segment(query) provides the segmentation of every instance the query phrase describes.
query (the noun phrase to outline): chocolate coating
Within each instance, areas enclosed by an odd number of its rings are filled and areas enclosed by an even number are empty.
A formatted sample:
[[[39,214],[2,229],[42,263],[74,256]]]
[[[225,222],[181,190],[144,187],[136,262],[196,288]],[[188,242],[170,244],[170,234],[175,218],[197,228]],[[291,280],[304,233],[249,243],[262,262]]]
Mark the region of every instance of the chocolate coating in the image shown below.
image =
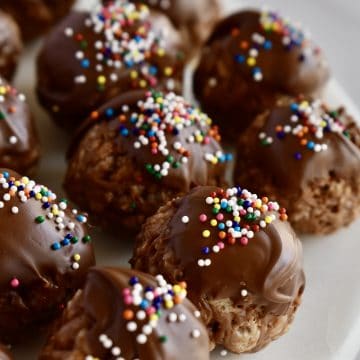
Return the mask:
[[[207,116],[186,103],[184,99],[172,93],[166,94],[137,91],[125,94],[115,98],[97,111],[86,122],[75,139],[69,153],[69,166],[65,181],[65,187],[71,199],[86,209],[107,228],[116,230],[119,223],[129,228],[135,228],[143,222],[146,217],[153,214],[162,204],[197,185],[213,184],[217,185],[224,184],[226,163],[231,157],[223,152],[217,128],[211,126],[211,121]],[[152,104],[161,104],[161,111]]]
[[[23,39],[28,41],[44,33],[61,18],[68,13],[74,2],[74,0],[15,0],[17,1],[9,0],[1,0],[0,5],[0,9],[2,9],[13,17],[19,25]]]
[[[253,121],[255,116],[274,104],[279,94],[287,94],[296,96],[299,94],[310,95],[319,93],[325,85],[329,77],[328,67],[321,52],[300,29],[286,22],[275,13],[263,13],[253,10],[245,10],[230,16],[218,24],[203,50],[200,62],[196,70],[194,78],[194,91],[204,110],[221,123],[227,131],[226,135],[232,140]]]
[[[22,50],[22,43],[18,26],[11,17],[2,11],[0,11],[0,75],[8,80],[12,78],[15,72],[20,54]]]
[[[137,358],[147,360],[163,359],[170,360],[182,359],[184,348],[188,358],[196,360],[209,359],[209,345],[205,327],[196,317],[196,308],[185,298],[178,304],[166,308],[164,302],[150,301],[150,305],[157,303],[161,313],[157,323],[153,325],[151,333],[146,335],[146,342],[139,340],[150,320],[148,314],[144,319],[140,320],[134,316],[142,312],[140,305],[125,304],[124,291],[132,291],[135,281],[144,288],[137,293],[143,298],[145,288],[149,289],[161,288],[161,295],[166,286],[151,276],[132,270],[117,268],[93,268],[89,272],[85,286],[80,298],[71,303],[68,310],[76,313],[77,307],[81,307],[81,328],[77,329],[72,328],[73,324],[80,323],[78,318],[57,328],[49,340],[40,358],[42,360],[56,359],[60,351],[70,351],[80,359],[88,355],[105,360],[114,358],[113,353],[120,349],[121,356],[126,359],[132,359]],[[65,327],[69,330],[65,332],[65,338],[72,338],[72,344],[66,349],[62,345],[64,341],[64,336],[60,334]],[[103,339],[110,339],[112,343],[109,349],[104,347]],[[125,320],[124,314],[131,311],[134,317]],[[137,324],[135,331],[129,331],[131,325]],[[81,332],[83,334],[82,338],[78,339]],[[175,315],[175,319],[169,319]],[[197,336],[193,336],[195,330]],[[163,298],[162,294],[159,299]]]
[[[38,327],[58,312],[66,301],[83,283],[87,269],[94,264],[94,255],[92,245],[88,243],[87,230],[84,224],[84,216],[79,220],[78,216],[71,212],[64,201],[60,201],[57,206],[53,198],[53,194],[44,187],[40,186],[10,170],[0,169],[0,182],[2,186],[0,190],[0,226],[1,230],[0,239],[1,248],[0,259],[0,339],[9,343],[21,341],[21,334],[33,327],[38,331]],[[79,255],[80,259],[75,258]]]
[[[213,206],[207,203],[207,198],[219,193],[219,187],[197,187],[185,196],[169,203],[145,223],[137,242],[131,262],[134,268],[152,273],[160,271],[168,281],[182,279],[188,283],[189,298],[200,308],[203,318],[209,329],[210,336],[213,341],[222,344],[237,352],[258,350],[272,340],[268,333],[270,327],[262,327],[259,318],[255,319],[258,324],[257,336],[261,335],[251,347],[241,350],[239,344],[226,338],[234,336],[232,327],[236,328],[237,324],[246,322],[246,313],[242,309],[252,310],[257,309],[260,313],[259,317],[271,316],[271,322],[278,317],[286,316],[293,312],[292,307],[302,293],[304,286],[304,274],[302,268],[302,249],[301,244],[288,222],[277,219],[263,228],[259,227],[246,241],[246,245],[242,245],[242,238],[236,239],[233,245],[228,244],[227,220],[234,225],[232,211],[222,210],[218,213],[222,216],[222,220],[217,219],[217,224],[210,225],[210,220],[215,218]],[[239,223],[242,229],[252,229],[258,221],[245,221],[243,216]],[[235,308],[230,311],[236,321],[228,323],[225,318],[228,306]],[[219,227],[224,225],[225,238],[221,237]],[[224,303],[223,310],[218,310],[216,303]],[[217,332],[222,332],[221,340],[217,340]],[[274,213],[270,210],[265,216]],[[206,265],[206,260],[211,262]],[[244,330],[240,328],[239,333]]]
[[[145,3],[150,7],[167,15],[171,20],[174,25],[180,32],[184,43],[187,47],[187,53],[194,54],[207,39],[211,32],[215,24],[219,19],[221,12],[220,5],[218,0],[198,0],[194,1],[188,0],[168,0],[164,1],[160,0],[144,0],[143,2]]]
[[[184,60],[181,50],[176,47],[178,43],[176,30],[171,28],[170,22],[161,14],[155,16],[163,18],[161,29],[153,29],[151,23],[152,16],[146,6],[127,2],[115,1],[111,6],[95,8],[93,13],[83,12],[73,12],[60,23],[48,36],[38,58],[37,67],[38,78],[37,91],[41,103],[51,114],[59,125],[73,131],[91,112],[108,100],[128,90],[151,87],[164,89],[169,88],[181,91],[181,83]],[[130,20],[119,20],[120,32],[113,28],[112,32],[104,28],[110,28],[110,14],[121,19],[124,10]],[[167,38],[162,38],[166,32]]]
[[[39,141],[32,115],[28,106],[24,95],[20,93],[0,77],[0,167],[10,167],[17,171],[29,174],[33,171],[38,161],[40,153]]]
[[[342,108],[332,110],[319,100],[287,98],[278,99],[277,104],[262,114],[257,119],[239,139],[238,150],[238,158],[235,173],[235,179],[245,186],[251,186],[256,192],[264,188],[287,208],[290,218],[294,223],[297,230],[303,232],[331,232],[343,224],[331,220],[331,213],[339,213],[338,220],[345,208],[354,208],[356,212],[344,215],[344,224],[351,222],[358,212],[359,190],[360,140],[356,137],[360,130]],[[309,188],[321,190],[322,203],[332,198],[333,205],[322,209],[321,213],[314,217],[309,216],[309,211],[303,216],[298,217],[301,210],[299,203],[305,203],[310,204],[308,192]],[[347,198],[346,204],[342,204],[338,195],[331,193],[330,185],[339,182],[343,182],[352,190],[348,199],[345,191],[339,196]],[[326,221],[335,225],[323,224],[323,230],[315,225]],[[310,205],[313,210],[322,205],[317,203]],[[314,223],[310,228],[307,223]]]

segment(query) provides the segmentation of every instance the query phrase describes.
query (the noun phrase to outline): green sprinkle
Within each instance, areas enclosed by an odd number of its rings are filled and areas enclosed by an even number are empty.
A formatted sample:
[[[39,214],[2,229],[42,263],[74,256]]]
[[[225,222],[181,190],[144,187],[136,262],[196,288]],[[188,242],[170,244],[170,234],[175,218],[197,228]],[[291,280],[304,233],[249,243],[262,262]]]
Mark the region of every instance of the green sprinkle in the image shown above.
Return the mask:
[[[72,237],[70,241],[71,241],[72,244],[76,244],[78,242],[78,238],[75,236],[73,237]]]
[[[87,243],[91,241],[91,236],[90,235],[86,235],[82,238],[82,242],[85,243]]]
[[[45,221],[45,217],[41,215],[39,217],[38,215],[35,219],[35,222],[39,224],[43,223]]]
[[[159,337],[159,341],[162,343],[168,342],[166,341],[168,340],[167,336],[163,335]]]

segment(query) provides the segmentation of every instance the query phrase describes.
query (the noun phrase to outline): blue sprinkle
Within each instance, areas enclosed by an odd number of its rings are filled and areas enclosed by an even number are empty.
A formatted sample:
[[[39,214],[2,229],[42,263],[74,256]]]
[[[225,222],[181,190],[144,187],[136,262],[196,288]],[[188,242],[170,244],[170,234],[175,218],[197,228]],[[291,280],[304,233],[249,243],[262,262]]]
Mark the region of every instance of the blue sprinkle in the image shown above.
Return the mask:
[[[114,110],[112,108],[108,108],[107,110],[106,108],[105,115],[108,117],[112,117],[114,114]]]
[[[55,250],[59,250],[61,247],[60,243],[56,242],[51,245],[51,249],[57,251]]]
[[[65,238],[59,243],[63,246],[68,246],[70,243],[69,239]]]
[[[85,222],[86,221],[86,217],[83,215],[80,214],[76,216],[76,220],[81,223]]]
[[[298,105],[297,103],[292,103],[290,106],[291,110],[294,112],[298,111],[299,106]]]
[[[120,131],[120,134],[125,137],[129,135],[129,130],[128,129],[124,127],[124,129],[123,127]]]
[[[145,299],[144,298],[140,304],[140,307],[143,309],[147,309],[149,306],[149,302]]]
[[[271,50],[272,48],[272,42],[270,40],[266,40],[263,45],[263,48],[266,50]]]
[[[315,145],[316,144],[312,141],[310,141],[307,143],[307,147],[309,150],[313,150]]]
[[[134,276],[130,278],[129,283],[129,284],[133,286],[134,285],[138,283],[139,281],[139,279],[135,276]]]
[[[3,175],[6,179],[9,178],[10,174],[9,176],[9,172],[5,171],[4,170]]]
[[[295,159],[297,160],[301,160],[302,158],[302,157],[301,153],[297,152],[294,154]]]
[[[84,68],[89,68],[90,66],[90,61],[87,59],[83,59],[81,62],[81,66]]]
[[[210,253],[210,251],[209,247],[203,247],[202,249],[202,253],[206,255]]]
[[[218,226],[219,229],[221,230],[225,229],[225,224],[223,223],[219,223]]]
[[[235,61],[241,64],[245,62],[245,56],[240,54],[236,54],[238,55],[235,55]]]

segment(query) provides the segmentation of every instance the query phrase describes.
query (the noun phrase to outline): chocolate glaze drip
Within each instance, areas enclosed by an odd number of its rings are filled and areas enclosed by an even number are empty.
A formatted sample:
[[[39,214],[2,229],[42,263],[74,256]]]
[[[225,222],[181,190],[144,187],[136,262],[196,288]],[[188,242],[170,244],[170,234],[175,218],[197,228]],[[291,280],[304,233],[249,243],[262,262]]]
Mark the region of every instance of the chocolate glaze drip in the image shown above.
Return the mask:
[[[246,147],[242,145],[239,154],[239,159],[235,176],[254,166],[262,170],[271,181],[280,195],[296,199],[301,195],[303,190],[312,182],[318,179],[341,178],[349,179],[350,182],[358,177],[360,160],[360,150],[345,133],[331,132],[325,132],[323,139],[317,139],[315,134],[309,133],[307,137],[308,141],[319,142],[327,145],[327,150],[318,152],[311,151],[304,146],[300,145],[300,138],[291,134],[287,134],[279,140],[276,130],[276,126],[296,125],[289,120],[293,114],[290,106],[294,99],[281,99],[275,107],[260,116],[258,126],[243,135],[251,155],[247,153]],[[259,139],[259,134],[262,132],[273,139],[272,144],[264,146]],[[320,117],[330,111],[325,107],[319,107],[314,111],[313,116]],[[339,111],[339,120],[346,126],[346,113]],[[296,159],[296,154],[301,154],[301,159]]]
[[[186,348],[186,358],[197,360],[209,359],[209,345],[205,327],[200,322],[194,315],[195,307],[186,299],[180,304],[170,309],[163,308],[158,323],[145,344],[140,344],[135,340],[143,325],[147,324],[145,320],[135,320],[139,327],[135,332],[131,332],[126,329],[127,320],[122,316],[125,309],[132,309],[136,315],[137,310],[135,306],[128,306],[124,304],[122,293],[124,289],[129,287],[129,280],[135,275],[144,287],[149,286],[156,286],[156,282],[153,277],[133,270],[114,268],[93,268],[89,272],[84,290],[84,315],[90,319],[90,325],[87,336],[92,356],[104,359],[113,359],[110,350],[103,347],[98,339],[101,334],[105,334],[112,340],[114,345],[120,348],[122,357],[129,359],[139,358],[143,360],[152,360],[159,359],[174,360],[183,358],[183,352]],[[182,322],[169,322],[168,317],[171,312],[186,315],[186,320]],[[199,338],[191,338],[191,334],[194,329],[200,330]],[[166,336],[168,341],[161,342],[159,337]]]
[[[204,159],[205,153],[210,153],[215,154],[217,151],[224,152],[217,138],[210,136],[208,144],[188,143],[186,139],[196,131],[200,130],[207,134],[211,130],[211,126],[202,126],[195,124],[179,131],[177,135],[169,134],[165,134],[170,154],[177,160],[179,156],[172,147],[175,142],[180,142],[189,151],[190,155],[186,164],[182,164],[177,168],[170,168],[167,176],[162,177],[161,182],[168,187],[181,192],[189,191],[195,185],[207,184],[210,179],[222,179],[219,183],[224,183],[225,163],[212,164]],[[117,97],[113,99],[103,106],[97,111],[98,115],[95,119],[89,118],[78,131],[68,153],[69,159],[81,142],[81,138],[91,126],[100,121],[107,121],[109,131],[115,131],[119,132],[119,115],[126,115],[126,120],[122,122],[130,131],[130,135],[135,127],[130,125],[129,118],[133,112],[139,113],[138,101],[145,101],[147,92],[143,91],[133,91]],[[153,155],[150,150],[150,146],[146,146],[139,149],[134,149],[134,143],[137,138],[132,135],[124,137],[119,134],[116,139],[119,152],[131,157],[138,165],[144,169],[145,176],[151,176],[151,182],[157,181],[153,176],[148,174],[145,169],[145,164],[160,164],[166,159],[162,154]],[[121,110],[124,105],[129,106],[129,110],[126,114]],[[114,114],[109,117],[106,114],[108,109],[112,109]]]
[[[319,92],[327,82],[329,75],[329,70],[319,49],[305,37],[301,45],[284,46],[283,39],[284,35],[276,32],[267,32],[262,29],[260,23],[261,13],[255,10],[245,10],[230,16],[218,24],[203,50],[201,60],[194,77],[194,87],[195,93],[205,111],[228,127],[228,136],[232,138],[240,131],[246,128],[255,116],[274,103],[278,94],[313,94]],[[265,37],[271,44],[268,50],[262,49],[263,45],[253,45],[252,40],[255,33]],[[247,66],[248,51],[253,47],[258,50],[259,54],[256,58],[256,66]],[[255,68],[261,69],[263,80],[255,82],[253,72]],[[241,64],[236,60],[240,53],[246,58]],[[211,86],[211,80],[216,81]],[[242,44],[246,47],[241,49]]]
[[[199,303],[202,299],[206,301],[229,298],[237,305],[256,304],[272,314],[279,315],[285,314],[297,295],[303,291],[305,280],[302,268],[302,249],[301,244],[288,222],[276,220],[265,228],[256,233],[246,246],[241,246],[240,244],[228,245],[219,253],[210,255],[211,265],[206,267],[200,267],[196,261],[203,256],[201,252],[202,247],[215,245],[218,241],[215,230],[207,240],[202,237],[202,231],[211,228],[208,224],[204,225],[199,222],[199,214],[205,214],[209,218],[213,217],[211,206],[206,205],[205,200],[211,192],[217,191],[217,187],[199,187],[194,189],[186,196],[176,201],[177,210],[170,223],[169,244],[176,255],[178,266],[182,271],[182,277],[188,284],[189,298],[195,303]],[[189,216],[190,222],[185,224],[181,220],[183,216]],[[240,292],[246,289],[248,294],[244,297]],[[225,215],[224,221],[231,219],[231,215]]]
[[[141,75],[142,68],[156,67],[157,71],[155,84],[147,82],[146,88],[150,86],[163,89],[169,88],[169,80],[176,91],[181,91],[181,81],[184,63],[180,49],[168,47],[179,43],[176,32],[168,21],[164,19],[169,26],[167,30],[162,27],[161,31],[166,33],[168,38],[164,41],[165,49],[165,54],[160,56],[155,48],[148,52],[146,59],[140,63],[127,66],[123,63],[120,68],[109,67],[104,61],[102,72],[97,71],[95,64],[99,63],[96,55],[100,52],[94,47],[97,41],[106,41],[103,31],[98,33],[93,30],[93,26],[86,26],[84,22],[92,16],[87,12],[72,12],[49,34],[39,55],[37,64],[38,78],[37,91],[40,101],[45,108],[49,110],[60,125],[72,129],[78,125],[96,108],[113,97],[129,90],[141,88],[140,80],[146,78]],[[136,19],[131,26],[124,27],[123,31],[129,33],[130,39],[134,38],[139,28],[144,27],[146,32],[153,31],[150,16],[145,21]],[[89,68],[83,68],[80,61],[74,56],[82,49],[75,37],[79,33],[87,43],[87,47],[84,51],[86,59],[90,62]],[[98,78],[101,74],[106,78],[106,85],[103,90],[98,90]],[[78,83],[73,79],[82,75],[86,76],[86,82]],[[66,29],[72,29],[74,36],[67,37],[64,33]],[[172,68],[171,76],[164,75],[165,68]],[[113,82],[110,78],[110,74],[115,74],[117,80]],[[136,80],[132,76],[133,71],[139,72]],[[162,35],[156,34],[158,38],[163,40]],[[121,9],[120,3],[115,5]]]
[[[9,167],[21,172],[26,172],[32,169],[37,163],[39,156],[39,141],[31,113],[23,95],[19,93],[16,89],[12,87],[4,80],[0,78],[0,87],[2,91],[0,102],[0,166]]]
[[[29,198],[26,202],[22,202],[17,194],[6,201],[3,196],[10,191],[2,186],[0,190],[0,197],[3,202],[0,212],[0,226],[1,230],[0,239],[1,248],[0,253],[0,299],[0,339],[9,339],[18,338],[18,332],[30,325],[39,323],[46,320],[59,310],[60,305],[77,289],[82,286],[88,268],[94,264],[94,255],[92,245],[83,243],[82,239],[86,234],[86,226],[76,220],[76,216],[67,207],[63,220],[66,226],[71,220],[74,224],[74,230],[57,230],[55,221],[46,218],[46,211],[43,206],[44,202]],[[79,239],[77,243],[65,246],[58,250],[52,250],[53,243],[62,241],[69,232]],[[0,173],[9,172],[9,178],[13,177],[19,181],[21,176],[10,170],[0,169]],[[72,268],[75,253],[80,255],[80,267],[76,269]],[[37,216],[43,216],[43,221],[36,221]],[[14,213],[14,208],[19,211]]]

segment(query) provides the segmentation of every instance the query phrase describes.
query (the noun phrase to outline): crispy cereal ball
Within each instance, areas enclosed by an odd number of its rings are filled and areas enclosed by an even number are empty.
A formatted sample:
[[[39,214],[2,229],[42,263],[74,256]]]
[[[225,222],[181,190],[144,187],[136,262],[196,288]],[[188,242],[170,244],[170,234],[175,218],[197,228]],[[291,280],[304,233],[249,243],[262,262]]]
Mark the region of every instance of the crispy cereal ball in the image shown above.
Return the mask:
[[[196,96],[204,110],[224,127],[224,135],[232,140],[236,140],[239,133],[247,127],[257,115],[273,105],[278,95],[285,94],[297,96],[298,94],[313,95],[319,93],[324,87],[329,77],[329,70],[323,55],[320,50],[300,27],[283,18],[279,14],[270,11],[262,12],[255,10],[246,10],[233,14],[219,23],[203,49],[201,58],[194,77],[194,88]]]
[[[349,224],[360,214],[360,130],[353,118],[349,116],[343,108],[331,109],[321,101],[303,97],[295,98],[283,97],[276,104],[257,117],[253,124],[240,136],[238,144],[238,154],[235,172],[235,181],[251,188],[258,192],[269,194],[286,207],[289,215],[289,219],[296,231],[304,233],[327,234]]]
[[[0,274],[0,341],[7,343],[21,342],[23,335],[30,331],[39,332],[43,325],[59,313],[64,304],[83,284],[88,268],[94,264],[94,254],[86,224],[87,217],[70,209],[64,199],[56,201],[56,195],[45,186],[37,184],[27,177],[23,177],[11,170],[0,169]]]
[[[122,227],[136,231],[146,218],[155,213],[160,206],[175,197],[185,193],[197,185],[221,185],[225,183],[225,174],[231,155],[224,153],[220,143],[220,137],[217,127],[212,126],[208,116],[189,104],[181,97],[171,93],[135,91],[117,97],[92,114],[78,134],[69,152],[69,165],[65,180],[65,188],[71,199],[91,214],[94,221],[98,222],[104,229],[114,232],[124,231]]]
[[[305,283],[302,262],[302,246],[288,222],[285,209],[280,208],[278,204],[239,188],[232,188],[225,190],[212,186],[203,186],[194,189],[184,196],[169,202],[144,224],[141,232],[138,237],[131,263],[133,268],[153,274],[161,272],[167,281],[186,281],[189,298],[199,308],[203,320],[207,327],[212,346],[221,345],[234,353],[256,352],[286,332],[294,318],[295,313],[300,303]]]
[[[132,89],[144,89],[151,88],[173,90],[181,93],[184,58],[182,51],[177,47],[179,34],[164,15],[158,14],[157,17],[163,17],[163,26],[157,31],[153,27],[149,9],[144,5],[124,0],[115,0],[109,4],[95,7],[91,12],[74,12],[69,15],[49,34],[39,55],[37,63],[37,72],[38,76],[37,91],[40,102],[59,125],[73,132],[90,113],[108,100]]]
[[[166,282],[161,275],[154,277],[132,270],[119,268],[99,267],[90,270],[83,290],[79,291],[68,305],[61,318],[57,321],[45,346],[39,358],[41,360],[67,360],[124,359],[177,360],[184,359],[184,351],[186,351],[186,358],[194,360],[209,360],[209,343],[206,329],[199,319],[199,312],[186,298],[186,291],[184,283],[172,285]]]

